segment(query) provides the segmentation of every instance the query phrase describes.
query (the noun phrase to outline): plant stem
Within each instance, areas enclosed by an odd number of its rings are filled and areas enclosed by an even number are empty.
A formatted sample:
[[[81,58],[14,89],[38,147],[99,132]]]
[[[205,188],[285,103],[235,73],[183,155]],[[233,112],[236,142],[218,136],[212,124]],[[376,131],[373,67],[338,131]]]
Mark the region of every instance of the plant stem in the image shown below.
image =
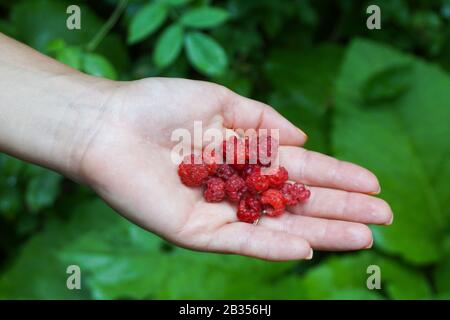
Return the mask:
[[[109,18],[106,22],[95,35],[89,43],[87,44],[86,49],[88,51],[94,51],[101,42],[106,36],[112,28],[117,22],[120,16],[126,7],[128,0],[120,0],[111,16]]]

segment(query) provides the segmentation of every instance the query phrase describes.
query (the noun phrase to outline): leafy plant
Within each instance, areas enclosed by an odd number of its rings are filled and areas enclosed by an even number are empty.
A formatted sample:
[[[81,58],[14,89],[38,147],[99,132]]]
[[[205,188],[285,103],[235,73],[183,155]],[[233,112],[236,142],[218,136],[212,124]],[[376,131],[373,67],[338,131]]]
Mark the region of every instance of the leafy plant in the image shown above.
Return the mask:
[[[208,76],[215,76],[223,74],[227,65],[227,57],[223,48],[210,36],[195,29],[210,29],[221,25],[228,19],[229,15],[226,10],[216,7],[208,6],[192,7],[186,10],[185,5],[190,1],[167,1],[157,0],[151,1],[139,9],[136,14],[132,17],[128,31],[128,43],[133,44],[144,40],[156,32],[171,14],[174,13],[176,17],[169,26],[167,26],[157,39],[153,55],[153,60],[157,67],[162,68],[168,67],[173,63],[180,53],[184,42],[188,58],[192,65],[201,72]],[[180,10],[183,10],[181,15],[177,15]]]
[[[377,174],[382,186],[381,196],[391,204],[395,215],[393,226],[372,228],[375,236],[374,250],[357,253],[317,253],[313,262],[270,263],[237,256],[198,253],[175,247],[123,219],[99,200],[92,192],[47,170],[0,153],[0,298],[88,299],[145,298],[193,298],[382,299],[450,299],[450,191],[449,130],[450,8],[447,0],[428,1],[384,0],[360,2],[343,1],[207,0],[109,0],[82,2],[82,30],[65,29],[67,0],[34,0],[0,1],[0,30],[78,70],[110,79],[129,80],[152,76],[184,77],[218,82],[242,94],[267,102],[310,135],[306,147],[366,166]],[[364,27],[365,9],[370,3],[382,7],[382,31],[371,31]],[[66,267],[77,263],[82,269],[82,291],[66,289]],[[378,265],[381,271],[381,290],[367,290],[368,265]]]

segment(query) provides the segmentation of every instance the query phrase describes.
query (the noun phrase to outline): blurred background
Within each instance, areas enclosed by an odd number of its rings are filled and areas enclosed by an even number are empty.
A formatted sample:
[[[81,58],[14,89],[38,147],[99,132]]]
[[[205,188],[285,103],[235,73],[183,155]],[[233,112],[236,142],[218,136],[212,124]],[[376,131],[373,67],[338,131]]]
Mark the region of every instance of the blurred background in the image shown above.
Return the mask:
[[[377,174],[382,186],[381,196],[390,203],[395,214],[393,226],[373,228],[375,239],[374,250],[345,253],[316,253],[312,261],[274,263],[236,256],[193,252],[175,247],[127,222],[102,203],[91,191],[47,170],[0,153],[0,298],[51,299],[217,299],[273,298],[279,299],[450,299],[450,293],[450,4],[450,0],[320,1],[304,0],[281,1],[273,0],[134,0],[126,1],[0,0],[0,31],[84,72],[113,79],[130,80],[154,76],[183,77],[220,83],[242,94],[271,104],[311,136],[306,147],[366,166]],[[73,264],[81,266],[82,290],[68,290],[66,268]],[[81,7],[81,30],[66,29],[67,7],[73,3]],[[381,30],[368,30],[366,7],[376,3],[381,9]],[[366,288],[367,268],[377,264],[381,270],[381,290],[370,290]]]

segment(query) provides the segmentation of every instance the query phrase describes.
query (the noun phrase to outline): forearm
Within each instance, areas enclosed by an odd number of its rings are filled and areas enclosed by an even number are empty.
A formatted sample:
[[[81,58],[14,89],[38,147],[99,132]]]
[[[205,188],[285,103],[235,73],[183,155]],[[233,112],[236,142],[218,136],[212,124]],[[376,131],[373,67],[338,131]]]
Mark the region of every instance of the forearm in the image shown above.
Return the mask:
[[[102,105],[106,97],[105,93],[109,85],[107,81],[85,75],[41,54],[34,50],[18,42],[0,34],[0,152],[8,153],[22,159],[45,166],[71,176],[75,178],[78,163],[89,140],[89,135],[94,129]]]

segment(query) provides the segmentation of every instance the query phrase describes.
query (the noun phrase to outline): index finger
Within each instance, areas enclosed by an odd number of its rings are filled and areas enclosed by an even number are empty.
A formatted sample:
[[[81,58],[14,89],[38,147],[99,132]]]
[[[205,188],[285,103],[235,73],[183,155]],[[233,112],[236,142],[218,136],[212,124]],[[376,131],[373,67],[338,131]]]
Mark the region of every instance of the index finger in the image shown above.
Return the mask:
[[[307,135],[279,113],[273,108],[261,102],[250,99],[231,92],[231,95],[224,107],[223,112],[224,120],[224,124],[227,128],[238,129],[279,129],[279,142],[284,145],[301,146],[307,141]]]
[[[380,191],[380,186],[378,180],[374,174],[368,170],[355,164],[337,159],[320,153],[296,147],[280,146],[279,150],[280,154],[280,165],[284,166],[288,171],[291,179],[312,186],[323,187],[370,194],[378,194]]]

